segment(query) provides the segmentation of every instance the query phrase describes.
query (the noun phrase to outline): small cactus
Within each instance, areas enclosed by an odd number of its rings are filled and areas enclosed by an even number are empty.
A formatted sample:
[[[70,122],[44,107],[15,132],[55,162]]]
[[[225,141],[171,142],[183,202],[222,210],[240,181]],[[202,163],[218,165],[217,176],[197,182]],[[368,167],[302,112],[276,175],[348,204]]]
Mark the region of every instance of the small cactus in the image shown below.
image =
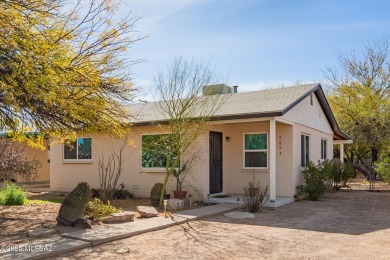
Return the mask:
[[[161,192],[163,188],[163,184],[161,183],[157,183],[152,187],[151,191],[150,196],[152,206],[157,207],[159,206]]]
[[[89,184],[85,182],[80,182],[76,187],[64,200],[60,208],[59,213],[56,219],[58,223],[62,224],[66,226],[72,226],[75,222],[83,217],[88,202],[91,194],[91,189]]]
[[[178,191],[182,191],[183,186],[183,182],[187,172],[186,171],[186,165],[184,164],[182,168],[177,171],[176,169],[173,169],[173,174],[176,179],[177,183],[177,187],[176,190]]]

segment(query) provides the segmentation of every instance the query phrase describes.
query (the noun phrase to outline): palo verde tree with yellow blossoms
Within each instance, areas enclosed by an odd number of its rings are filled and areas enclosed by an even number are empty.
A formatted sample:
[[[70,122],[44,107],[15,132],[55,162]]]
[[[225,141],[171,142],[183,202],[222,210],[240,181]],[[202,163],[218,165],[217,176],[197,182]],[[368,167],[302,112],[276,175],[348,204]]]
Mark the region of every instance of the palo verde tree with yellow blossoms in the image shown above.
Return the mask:
[[[131,115],[126,107],[132,98],[134,89],[131,82],[130,66],[136,62],[130,56],[127,51],[131,44],[141,39],[134,29],[137,19],[130,16],[119,17],[117,12],[123,3],[113,0],[79,0],[75,1],[59,0],[1,0],[0,6],[0,132],[8,131],[15,139],[23,140],[27,138],[22,132],[36,130],[41,136],[47,134],[53,137],[66,138],[82,131],[95,132],[120,136],[127,127]]]
[[[347,155],[352,162],[359,161],[364,155],[369,154],[382,153],[382,157],[387,155],[386,152],[390,143],[390,43],[389,38],[367,44],[362,50],[343,53],[339,54],[340,70],[334,69],[328,69],[326,75],[333,85],[328,94],[328,101],[334,113],[341,128],[353,138],[353,144],[347,147]]]

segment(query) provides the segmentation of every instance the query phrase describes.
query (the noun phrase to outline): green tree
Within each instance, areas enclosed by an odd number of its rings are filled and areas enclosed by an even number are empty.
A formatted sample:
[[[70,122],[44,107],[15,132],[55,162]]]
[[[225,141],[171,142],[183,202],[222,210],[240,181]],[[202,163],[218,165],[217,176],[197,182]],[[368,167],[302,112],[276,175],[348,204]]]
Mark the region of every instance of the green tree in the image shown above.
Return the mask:
[[[347,53],[339,54],[339,58],[341,70],[341,74],[335,69],[327,69],[326,74],[327,78],[331,81],[332,87],[328,95],[329,103],[342,129],[350,135],[354,141],[353,145],[348,147],[349,158],[353,160],[355,154],[358,159],[370,152],[382,151],[389,144],[390,138],[390,65],[389,40],[382,40],[370,44],[360,51],[354,51]]]
[[[38,131],[41,135],[46,134],[63,138],[74,135],[75,132],[88,131],[121,135],[126,127],[130,116],[125,106],[131,101],[133,88],[131,83],[129,66],[134,62],[126,52],[130,44],[140,39],[134,35],[134,23],[138,20],[127,16],[120,19],[114,17],[121,4],[113,0],[66,1],[58,0],[3,0],[0,5],[0,131],[10,131],[16,140],[27,139],[22,133],[31,130]]]
[[[160,198],[160,205],[161,205],[169,178],[176,168],[182,169],[185,164],[185,169],[182,174],[186,174],[190,169],[198,158],[198,154],[191,146],[200,135],[205,132],[207,126],[212,117],[228,98],[228,94],[222,95],[214,93],[207,93],[203,88],[204,86],[213,85],[217,83],[213,72],[205,65],[193,61],[189,62],[179,58],[165,71],[159,73],[156,79],[156,98],[159,102],[156,103],[159,110],[169,124],[160,126],[165,132],[169,133],[169,138],[160,139],[158,146],[166,147],[166,161],[165,165],[166,173]],[[178,176],[180,183],[180,187],[184,180]],[[165,140],[163,144],[160,143]]]

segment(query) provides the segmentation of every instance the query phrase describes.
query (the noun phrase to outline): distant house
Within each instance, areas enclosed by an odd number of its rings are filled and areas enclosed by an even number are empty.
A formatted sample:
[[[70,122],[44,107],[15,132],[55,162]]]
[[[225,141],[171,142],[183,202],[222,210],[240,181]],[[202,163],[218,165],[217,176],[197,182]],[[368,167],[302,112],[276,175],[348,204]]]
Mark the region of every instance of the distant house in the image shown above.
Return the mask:
[[[186,188],[193,198],[204,198],[209,194],[242,194],[245,186],[252,181],[252,173],[254,170],[255,182],[259,181],[263,185],[269,185],[270,199],[275,207],[291,201],[296,192],[296,187],[303,183],[302,169],[309,160],[315,162],[333,158],[333,144],[350,143],[349,137],[341,131],[330,108],[320,84],[310,84],[298,86],[242,93],[232,93],[225,103],[217,112],[210,123],[207,131],[197,139],[194,145],[202,153],[202,157],[192,168],[188,180],[192,185]],[[50,188],[54,191],[71,191],[79,181],[86,181],[97,188],[99,184],[97,158],[101,154],[106,153],[110,147],[117,147],[122,141],[100,135],[84,133],[80,135],[74,149],[69,149],[66,145],[60,144],[52,145],[50,152]],[[163,122],[165,118],[159,113],[156,103],[134,104],[132,110],[140,114],[130,132],[130,137],[134,142],[134,146],[126,148],[127,160],[124,173],[118,183],[122,183],[137,196],[149,196],[151,188],[155,183],[163,181],[164,175],[163,160],[152,163],[146,163],[142,153],[149,136],[163,134],[160,127],[154,125],[159,122]],[[169,194],[176,186],[175,178],[171,177],[167,190]]]
[[[37,170],[37,174],[34,179],[30,180],[30,182],[38,183],[42,184],[43,183],[48,184],[50,179],[49,153],[48,150],[38,149],[28,146],[26,141],[17,143],[20,148],[24,150],[24,156],[29,160],[39,160],[40,164]],[[28,180],[20,176],[15,176],[15,178],[11,180],[20,183],[24,183],[28,184]],[[0,138],[10,139],[9,133],[5,132],[0,132]],[[46,147],[49,147],[49,139],[45,138],[43,141],[43,145]],[[37,135],[37,132],[27,132],[26,134],[27,136],[32,135]]]

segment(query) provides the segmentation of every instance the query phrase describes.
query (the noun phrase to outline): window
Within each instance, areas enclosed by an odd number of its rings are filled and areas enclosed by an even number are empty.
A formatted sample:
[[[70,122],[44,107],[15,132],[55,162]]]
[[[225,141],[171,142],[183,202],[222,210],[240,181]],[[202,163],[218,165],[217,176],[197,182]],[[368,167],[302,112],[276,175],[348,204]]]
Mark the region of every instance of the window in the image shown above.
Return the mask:
[[[309,140],[309,136],[307,135],[302,134],[301,137],[301,167],[305,167],[308,162],[309,162],[310,158],[310,149]]]
[[[327,140],[325,139],[321,139],[321,159],[326,160],[327,158]]]
[[[260,168],[266,168],[268,164],[267,161],[267,133],[249,133],[244,135],[244,168],[253,168],[251,167]]]
[[[174,152],[171,152],[172,144],[172,134],[157,134],[155,135],[142,135],[142,159],[141,166],[144,168],[165,168],[166,166],[168,156],[172,156],[171,159],[171,164],[176,160],[177,156]]]
[[[92,138],[78,138],[77,140],[69,142],[64,144],[64,159],[67,160],[91,160],[92,158]]]

